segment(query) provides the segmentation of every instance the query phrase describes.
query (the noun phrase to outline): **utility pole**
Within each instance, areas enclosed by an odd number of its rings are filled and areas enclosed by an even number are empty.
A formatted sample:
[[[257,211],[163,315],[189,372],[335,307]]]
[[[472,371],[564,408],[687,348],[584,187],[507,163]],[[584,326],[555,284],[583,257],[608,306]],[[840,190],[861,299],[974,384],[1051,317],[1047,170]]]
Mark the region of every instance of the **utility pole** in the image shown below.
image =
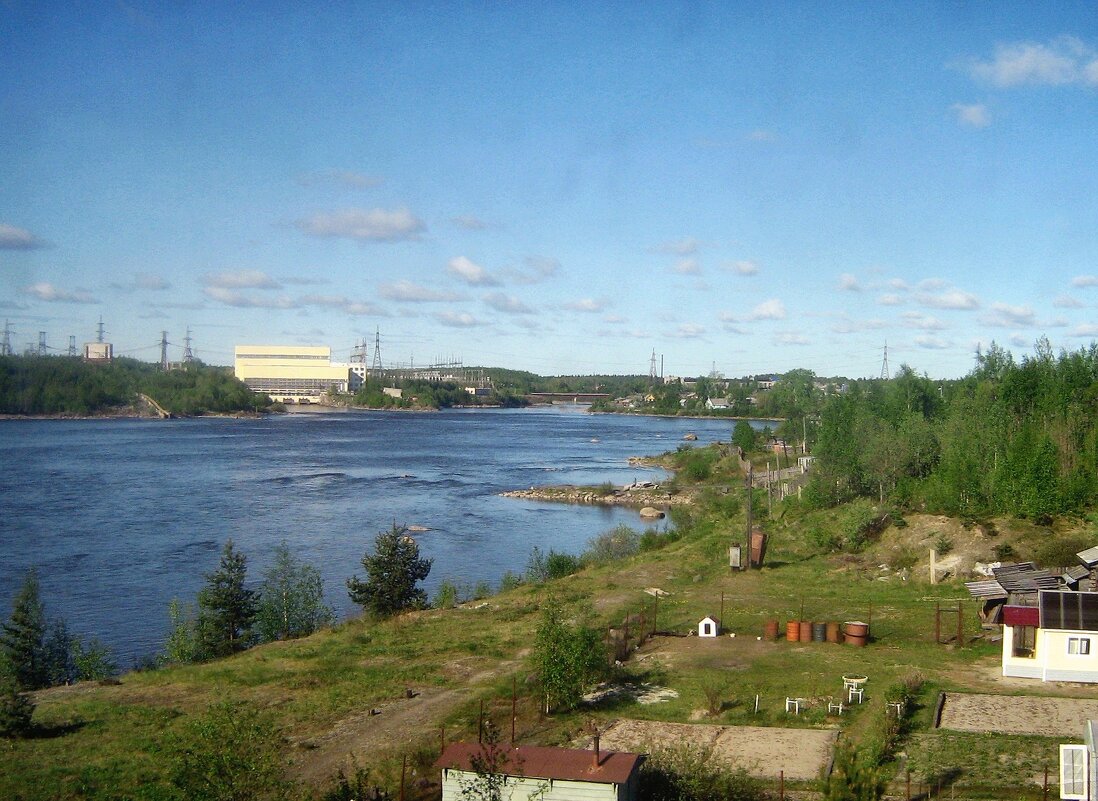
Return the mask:
[[[101,315],[98,322],[97,339],[97,343],[104,343],[104,325],[103,320]]]
[[[13,355],[11,343],[11,335],[12,331],[9,321],[5,320],[5,325],[2,343],[0,343],[0,356],[9,356]]]
[[[657,377],[656,355],[653,348],[650,361],[649,376],[650,381],[654,383]]]
[[[186,364],[192,363],[194,360],[191,344],[192,340],[191,335],[191,330],[188,325],[184,342],[185,342],[183,357],[183,362]]]
[[[162,338],[160,343],[161,351],[161,370],[165,372],[168,371],[169,365],[167,347],[168,349],[167,331],[162,331]]]
[[[746,552],[746,569],[752,568],[751,540],[753,524],[753,466],[749,461],[747,476],[747,512],[746,516],[747,522],[746,529],[747,533],[746,540],[747,545]]]
[[[40,330],[37,349],[37,356],[47,356],[46,332]]]
[[[887,349],[887,340],[884,345],[882,368],[881,369],[881,379],[886,380],[890,378]]]
[[[76,348],[76,338],[73,334],[69,336],[68,356],[72,358],[76,357],[77,353]]]

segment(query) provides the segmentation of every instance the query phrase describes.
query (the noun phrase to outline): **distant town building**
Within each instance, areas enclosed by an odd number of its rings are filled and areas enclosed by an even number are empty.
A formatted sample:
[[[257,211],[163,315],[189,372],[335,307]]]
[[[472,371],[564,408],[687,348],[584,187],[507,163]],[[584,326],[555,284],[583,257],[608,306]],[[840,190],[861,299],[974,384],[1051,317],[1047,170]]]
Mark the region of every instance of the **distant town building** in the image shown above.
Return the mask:
[[[110,362],[113,358],[113,344],[105,342],[90,342],[84,344],[84,353],[83,357],[85,361],[94,362]]]
[[[315,403],[330,391],[345,393],[349,388],[350,364],[331,362],[331,348],[326,346],[242,345],[236,345],[234,369],[236,377],[255,392],[265,393],[275,400],[285,403]]]
[[[716,397],[707,399],[706,404],[706,408],[710,410],[725,410],[731,408],[728,397]]]

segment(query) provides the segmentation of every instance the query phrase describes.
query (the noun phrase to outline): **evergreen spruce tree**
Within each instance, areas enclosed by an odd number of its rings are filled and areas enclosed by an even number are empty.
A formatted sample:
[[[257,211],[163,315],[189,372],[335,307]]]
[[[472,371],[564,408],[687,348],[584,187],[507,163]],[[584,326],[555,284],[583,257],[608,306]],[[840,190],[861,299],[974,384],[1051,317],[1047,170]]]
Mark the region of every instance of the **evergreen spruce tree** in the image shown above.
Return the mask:
[[[347,580],[348,591],[352,600],[377,617],[384,618],[408,609],[422,607],[427,604],[427,593],[416,585],[430,573],[431,559],[420,558],[418,545],[414,539],[406,535],[407,527],[399,527],[394,523],[391,530],[379,533],[375,541],[374,553],[363,555],[362,563],[367,575],[364,581],[355,576]]]
[[[34,704],[20,689],[13,666],[6,653],[0,652],[0,737],[8,738],[25,735],[30,731]]]
[[[27,573],[22,586],[14,601],[11,616],[8,622],[3,624],[3,631],[0,635],[0,647],[10,664],[10,669],[19,690],[34,690],[48,686],[49,682],[45,643],[46,631],[45,611],[40,596],[40,587],[36,571],[32,568]]]
[[[228,539],[223,549],[218,569],[206,575],[206,585],[198,594],[199,615],[198,624],[199,649],[203,658],[214,658],[226,656],[245,649],[248,645],[248,638],[256,613],[255,593],[245,587],[246,573],[246,557],[234,549],[232,540]]]

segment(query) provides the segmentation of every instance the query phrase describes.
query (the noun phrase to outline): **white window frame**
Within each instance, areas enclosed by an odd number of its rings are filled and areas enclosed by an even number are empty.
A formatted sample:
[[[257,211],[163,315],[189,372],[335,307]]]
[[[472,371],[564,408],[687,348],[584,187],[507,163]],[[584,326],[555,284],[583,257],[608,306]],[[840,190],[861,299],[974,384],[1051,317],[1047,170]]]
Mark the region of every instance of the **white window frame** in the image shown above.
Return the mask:
[[[1086,801],[1089,797],[1087,785],[1089,780],[1089,755],[1087,746],[1074,744],[1060,744],[1060,798],[1070,801]]]
[[[1089,656],[1091,653],[1091,637],[1069,637],[1067,644],[1067,654],[1073,656]]]

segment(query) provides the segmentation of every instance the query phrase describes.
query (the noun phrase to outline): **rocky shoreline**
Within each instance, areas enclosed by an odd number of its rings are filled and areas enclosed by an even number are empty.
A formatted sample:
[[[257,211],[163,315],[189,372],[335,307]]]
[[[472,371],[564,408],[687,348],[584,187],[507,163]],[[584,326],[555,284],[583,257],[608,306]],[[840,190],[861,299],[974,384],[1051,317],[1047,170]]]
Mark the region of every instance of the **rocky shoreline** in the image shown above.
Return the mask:
[[[529,500],[576,504],[614,506],[649,507],[656,509],[688,505],[693,501],[688,494],[672,494],[656,485],[616,489],[609,493],[597,488],[569,485],[556,486],[532,487],[524,490],[514,490],[500,493],[501,496]]]

